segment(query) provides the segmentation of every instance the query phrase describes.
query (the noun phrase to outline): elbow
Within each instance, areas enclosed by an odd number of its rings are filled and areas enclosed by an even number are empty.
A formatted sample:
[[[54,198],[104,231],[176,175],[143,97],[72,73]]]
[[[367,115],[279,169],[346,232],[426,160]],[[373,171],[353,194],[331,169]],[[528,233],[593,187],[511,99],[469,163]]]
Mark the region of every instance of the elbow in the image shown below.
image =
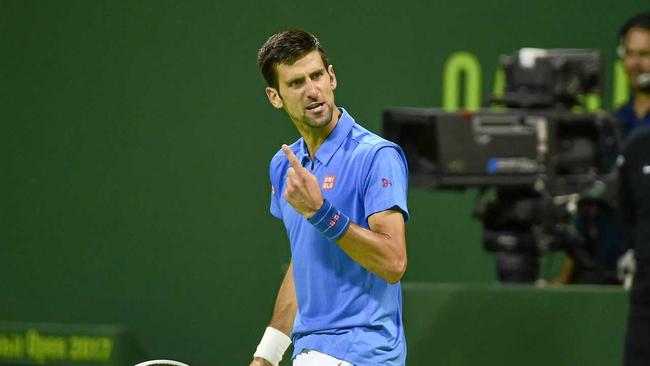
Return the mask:
[[[407,265],[407,261],[405,257],[401,258],[395,260],[392,264],[390,269],[387,274],[385,280],[390,284],[395,284],[400,281],[406,271]]]

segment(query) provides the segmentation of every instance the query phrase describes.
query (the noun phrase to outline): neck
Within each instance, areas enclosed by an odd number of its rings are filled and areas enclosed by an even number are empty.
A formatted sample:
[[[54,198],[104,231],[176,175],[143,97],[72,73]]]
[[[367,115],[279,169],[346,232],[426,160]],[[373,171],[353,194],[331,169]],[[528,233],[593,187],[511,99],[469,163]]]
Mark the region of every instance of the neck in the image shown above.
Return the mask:
[[[311,159],[314,159],[314,154],[336,126],[340,117],[341,113],[337,107],[334,107],[331,121],[325,126],[321,128],[314,128],[306,126],[302,124],[295,123],[307,147]]]
[[[642,118],[650,112],[650,93],[646,93],[637,91],[634,96],[633,107],[635,114],[638,118]]]

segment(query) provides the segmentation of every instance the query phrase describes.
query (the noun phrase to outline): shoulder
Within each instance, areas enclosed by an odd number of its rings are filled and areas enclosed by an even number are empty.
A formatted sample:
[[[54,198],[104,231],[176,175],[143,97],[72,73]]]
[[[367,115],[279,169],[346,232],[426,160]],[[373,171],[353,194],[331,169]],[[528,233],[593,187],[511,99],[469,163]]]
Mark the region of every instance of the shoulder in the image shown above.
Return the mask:
[[[376,164],[380,161],[389,165],[400,165],[404,171],[408,171],[406,158],[400,146],[395,143],[385,139],[378,135],[355,123],[352,129],[350,139],[356,144],[355,149],[355,154],[360,164],[362,176],[367,176]]]
[[[367,152],[376,151],[384,147],[394,147],[399,149],[398,145],[370,131],[357,122],[355,118],[350,115],[348,111],[343,108],[340,108],[342,115],[341,120],[344,120],[346,124],[350,124],[350,129],[347,137],[348,141],[354,144],[353,150],[355,155],[362,155]]]
[[[363,154],[367,157],[373,156],[380,150],[386,147],[395,149],[401,153],[401,149],[397,144],[385,139],[382,137],[368,130],[362,126],[355,123],[352,129],[350,138],[357,143],[357,148],[358,152]]]
[[[627,103],[621,106],[616,112],[616,114],[620,117],[628,117],[632,112],[633,114],[633,104],[631,98]]]
[[[645,125],[635,129],[629,134],[625,140],[623,148],[624,153],[628,153],[636,150],[640,148],[647,149],[647,147],[650,143],[650,125]]]

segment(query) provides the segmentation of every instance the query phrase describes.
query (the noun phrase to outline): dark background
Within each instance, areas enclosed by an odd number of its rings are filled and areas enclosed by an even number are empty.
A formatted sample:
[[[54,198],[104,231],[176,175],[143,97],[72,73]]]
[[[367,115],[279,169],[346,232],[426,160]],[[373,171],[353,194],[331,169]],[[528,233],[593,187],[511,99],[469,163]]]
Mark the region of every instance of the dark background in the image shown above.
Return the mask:
[[[287,116],[268,105],[255,59],[257,50],[269,35],[284,28],[301,27],[320,36],[338,75],[337,104],[346,107],[363,126],[380,133],[382,110],[389,106],[441,106],[443,62],[456,51],[469,51],[479,58],[482,68],[482,87],[485,97],[491,91],[498,56],[525,46],[598,48],[604,52],[606,73],[603,106],[611,109],[615,35],[622,21],[648,4],[640,1],[471,1],[467,0],[319,2],[287,1],[0,1],[0,320],[33,322],[126,324],[153,356],[182,359],[196,365],[247,363],[269,318],[274,297],[290,255],[283,225],[269,215],[268,161],[281,145],[299,137]],[[408,224],[409,267],[404,282],[494,283],[494,259],[480,248],[480,224],[470,219],[473,193],[436,193],[412,187],[408,198],[412,219]]]

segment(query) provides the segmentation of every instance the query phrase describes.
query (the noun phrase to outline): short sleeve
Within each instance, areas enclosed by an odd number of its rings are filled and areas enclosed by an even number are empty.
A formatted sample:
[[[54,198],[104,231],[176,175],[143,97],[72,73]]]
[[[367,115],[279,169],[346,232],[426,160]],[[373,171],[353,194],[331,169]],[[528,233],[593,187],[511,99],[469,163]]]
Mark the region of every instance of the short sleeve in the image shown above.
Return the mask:
[[[405,159],[398,147],[388,146],[378,149],[373,155],[367,158],[372,159],[364,183],[364,199],[365,217],[366,219],[373,214],[379,212],[391,209],[398,210],[402,212],[405,222],[409,217],[407,202],[408,176],[407,166]]]
[[[275,217],[282,220],[282,213],[280,207],[281,193],[282,191],[280,186],[279,188],[279,180],[277,177],[279,170],[275,163],[275,159],[271,161],[269,176],[270,174],[271,190],[270,209],[270,213]]]

